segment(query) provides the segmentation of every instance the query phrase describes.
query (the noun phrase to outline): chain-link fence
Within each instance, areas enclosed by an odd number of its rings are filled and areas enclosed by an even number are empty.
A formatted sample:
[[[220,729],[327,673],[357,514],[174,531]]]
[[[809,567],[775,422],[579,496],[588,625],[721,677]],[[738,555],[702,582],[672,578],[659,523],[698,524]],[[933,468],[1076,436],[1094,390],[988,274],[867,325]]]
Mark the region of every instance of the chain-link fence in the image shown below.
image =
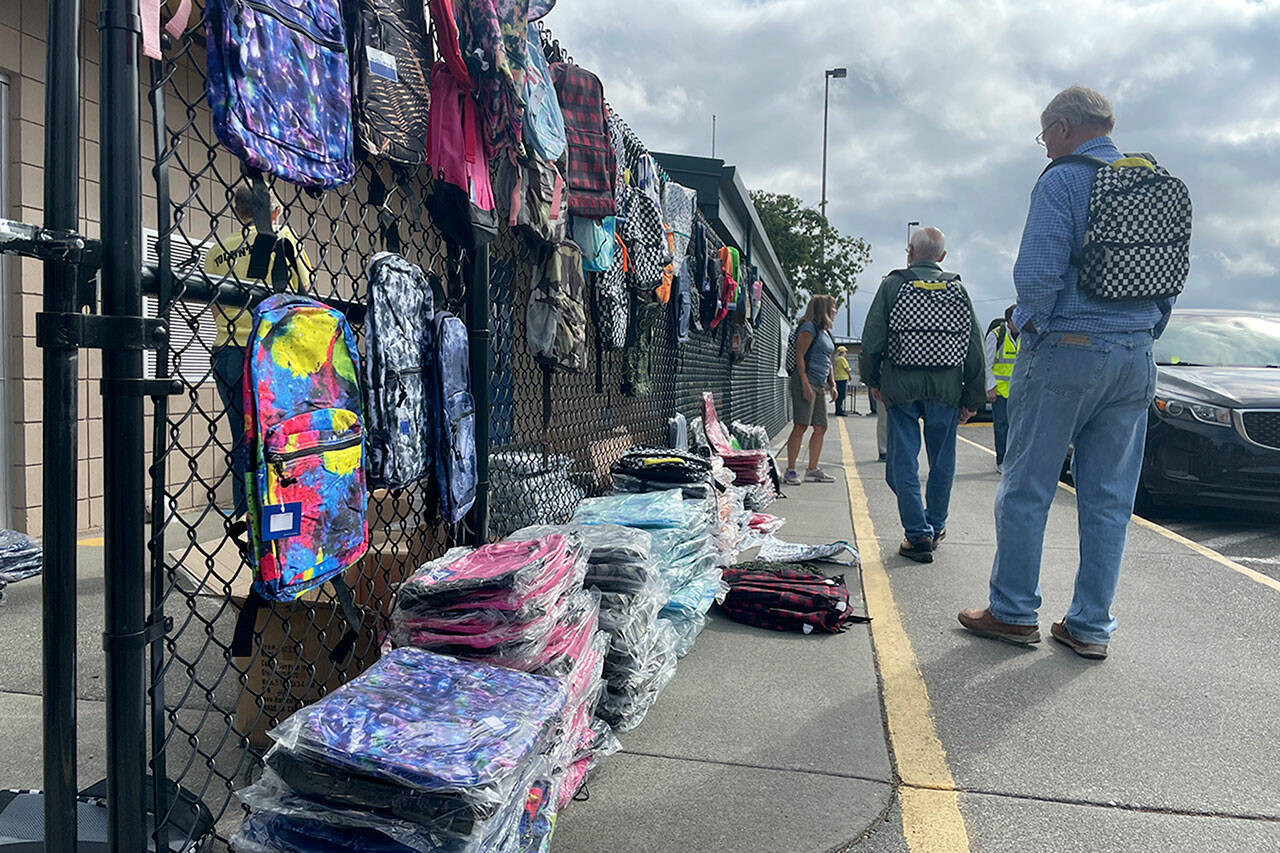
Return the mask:
[[[268,729],[298,707],[337,687],[376,659],[395,584],[416,566],[474,533],[440,519],[433,481],[370,493],[368,554],[345,574],[363,618],[355,649],[346,658],[332,654],[349,624],[328,585],[295,601],[261,608],[247,649],[232,642],[253,574],[236,540],[240,501],[235,473],[243,453],[239,380],[249,311],[266,291],[239,264],[250,232],[235,203],[237,189],[250,186],[237,159],[217,142],[206,95],[204,29],[195,21],[152,67],[143,130],[155,147],[143,158],[154,170],[144,186],[144,308],[169,322],[169,344],[145,362],[148,376],[175,380],[182,392],[155,401],[148,415],[152,621],[173,620],[161,644],[152,645],[150,767],[154,777],[175,783],[207,806],[223,840],[243,816],[232,793],[255,776]],[[489,535],[497,537],[532,521],[566,521],[581,498],[610,489],[609,466],[633,444],[663,444],[672,415],[697,416],[703,391],[713,392],[722,417],[780,429],[786,416],[777,332],[761,333],[751,356],[732,366],[726,333],[698,333],[677,344],[672,313],[666,310],[646,348],[652,391],[641,397],[622,393],[623,352],[603,350],[588,324],[588,368],[579,374],[545,374],[524,343],[525,311],[536,272],[535,253],[525,238],[507,229],[489,249]],[[391,248],[422,267],[440,291],[437,304],[467,317],[474,258],[449,250],[423,208],[432,183],[428,169],[396,173],[384,164],[364,159],[349,185],[317,195],[278,180],[269,187],[279,210],[276,226],[299,250],[287,284],[344,312],[364,352],[365,268],[375,253]],[[167,842],[194,834],[173,789],[161,784],[153,792]],[[781,309],[766,299],[761,329],[778,329]],[[551,62],[567,58],[545,32],[544,45]]]

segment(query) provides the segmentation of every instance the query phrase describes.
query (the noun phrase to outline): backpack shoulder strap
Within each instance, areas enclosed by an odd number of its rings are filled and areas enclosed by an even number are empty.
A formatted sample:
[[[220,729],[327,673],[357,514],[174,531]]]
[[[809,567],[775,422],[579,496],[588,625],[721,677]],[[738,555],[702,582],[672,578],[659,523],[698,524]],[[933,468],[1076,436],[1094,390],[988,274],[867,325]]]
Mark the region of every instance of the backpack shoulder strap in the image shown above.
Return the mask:
[[[1111,165],[1109,161],[1099,158],[1086,155],[1070,154],[1055,159],[1048,164],[1042,173],[1042,176],[1054,168],[1061,165],[1065,165],[1073,163],[1091,166],[1096,169]]]

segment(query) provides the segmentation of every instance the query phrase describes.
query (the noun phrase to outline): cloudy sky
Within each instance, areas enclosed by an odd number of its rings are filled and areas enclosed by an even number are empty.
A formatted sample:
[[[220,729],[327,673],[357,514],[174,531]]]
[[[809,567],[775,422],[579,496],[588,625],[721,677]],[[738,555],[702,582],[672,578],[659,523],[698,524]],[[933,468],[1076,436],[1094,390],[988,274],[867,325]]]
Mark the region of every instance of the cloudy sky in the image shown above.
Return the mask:
[[[1280,0],[1072,0],[921,1],[893,5],[859,0],[561,0],[546,22],[579,62],[602,76],[609,100],[654,150],[710,154],[712,113],[718,116],[717,155],[738,166],[750,188],[791,193],[816,206],[820,196],[823,70],[846,65],[850,78],[832,81],[828,213],[836,226],[871,241],[874,261],[853,301],[852,330],[857,333],[880,275],[903,262],[908,220],[939,226],[949,238],[948,266],[962,273],[982,316],[996,317],[1013,297],[1011,271],[1032,185],[1046,161],[1034,142],[1040,110],[1058,90],[1078,82],[1108,94],[1117,115],[1116,141],[1123,151],[1149,151],[1189,185],[1196,211],[1191,276],[1180,305],[1280,309]]]

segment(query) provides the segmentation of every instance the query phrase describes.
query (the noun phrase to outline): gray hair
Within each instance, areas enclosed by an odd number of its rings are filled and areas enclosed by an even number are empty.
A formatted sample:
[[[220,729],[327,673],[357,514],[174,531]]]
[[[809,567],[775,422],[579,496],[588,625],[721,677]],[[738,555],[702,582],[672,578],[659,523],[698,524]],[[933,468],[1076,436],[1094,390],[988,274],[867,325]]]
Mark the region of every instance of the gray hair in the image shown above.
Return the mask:
[[[941,259],[946,250],[946,237],[937,227],[928,226],[913,231],[909,241],[909,247],[918,261],[937,261]]]
[[[1096,91],[1079,85],[1074,85],[1058,93],[1050,102],[1041,115],[1041,128],[1047,128],[1054,120],[1065,120],[1072,128],[1091,128],[1101,130],[1103,134],[1109,134],[1113,130],[1115,121],[1111,105],[1105,97]]]

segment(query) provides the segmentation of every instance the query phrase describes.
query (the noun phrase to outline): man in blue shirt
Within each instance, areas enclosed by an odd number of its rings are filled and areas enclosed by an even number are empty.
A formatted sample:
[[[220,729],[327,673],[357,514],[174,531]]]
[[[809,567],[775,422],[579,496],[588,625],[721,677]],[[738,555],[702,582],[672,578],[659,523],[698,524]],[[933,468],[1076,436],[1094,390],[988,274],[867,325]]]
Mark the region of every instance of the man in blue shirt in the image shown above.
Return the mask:
[[[959,622],[973,633],[1017,644],[1039,643],[1040,571],[1045,524],[1067,448],[1074,444],[1073,470],[1078,498],[1080,557],[1073,600],[1064,619],[1051,625],[1051,635],[1085,658],[1104,659],[1116,624],[1111,609],[1144,451],[1147,410],[1154,394],[1156,370],[1151,353],[1152,342],[1167,325],[1173,298],[1105,301],[1082,291],[1070,257],[1083,246],[1096,168],[1074,161],[1046,170],[1035,185],[1014,274],[1018,303],[1012,321],[1020,331],[1020,348],[1010,385],[1010,435],[995,507],[997,550],[991,575],[988,607],[960,612]],[[1077,153],[1114,163],[1121,155],[1109,136],[1115,122],[1108,99],[1093,90],[1075,85],[1058,94],[1042,112],[1039,142],[1050,160]]]

